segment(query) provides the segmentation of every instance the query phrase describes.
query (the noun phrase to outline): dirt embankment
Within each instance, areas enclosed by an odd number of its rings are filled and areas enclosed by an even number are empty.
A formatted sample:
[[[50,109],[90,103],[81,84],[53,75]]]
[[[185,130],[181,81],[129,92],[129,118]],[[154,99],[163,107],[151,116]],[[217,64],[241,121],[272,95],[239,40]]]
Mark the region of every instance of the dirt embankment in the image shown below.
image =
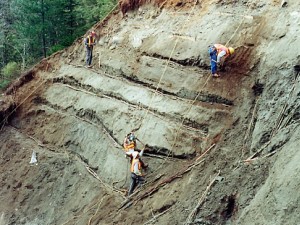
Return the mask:
[[[291,1],[283,8],[279,1],[262,2],[253,0],[240,2],[234,1],[210,1],[192,2],[171,1],[134,7],[123,16],[121,12],[115,13],[94,27],[100,38],[94,50],[93,68],[84,68],[85,52],[80,38],[71,47],[44,60],[30,71],[7,92],[6,98],[16,105],[9,104],[8,100],[1,102],[1,122],[10,115],[6,123],[1,123],[0,168],[0,224],[210,224],[298,224],[300,220],[297,210],[299,203],[298,150],[300,94],[299,75],[294,69],[294,65],[299,64],[300,56],[295,49],[299,48],[299,29],[300,19],[299,4],[296,0]],[[134,129],[141,142],[139,148],[146,144],[144,160],[150,165],[146,173],[146,184],[130,198],[125,197],[130,180],[129,161],[125,158],[121,145],[125,134]],[[212,43],[221,43],[235,47],[235,54],[226,62],[226,66],[219,79],[213,79],[210,74],[207,46]],[[37,152],[38,164],[29,165],[32,151]]]

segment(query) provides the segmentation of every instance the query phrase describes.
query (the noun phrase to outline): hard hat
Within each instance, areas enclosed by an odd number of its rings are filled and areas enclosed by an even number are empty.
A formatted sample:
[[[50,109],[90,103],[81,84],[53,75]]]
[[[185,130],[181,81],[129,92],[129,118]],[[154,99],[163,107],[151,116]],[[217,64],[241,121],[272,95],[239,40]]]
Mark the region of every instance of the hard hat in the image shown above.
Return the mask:
[[[134,159],[138,157],[139,155],[140,154],[136,151],[135,150],[132,154],[132,156]]]
[[[133,133],[130,133],[129,138],[130,142],[131,141],[135,140],[135,137]]]
[[[234,53],[234,48],[230,47],[228,48],[231,55],[232,54]]]
[[[93,37],[94,36],[96,35],[95,31],[90,31],[90,33]]]

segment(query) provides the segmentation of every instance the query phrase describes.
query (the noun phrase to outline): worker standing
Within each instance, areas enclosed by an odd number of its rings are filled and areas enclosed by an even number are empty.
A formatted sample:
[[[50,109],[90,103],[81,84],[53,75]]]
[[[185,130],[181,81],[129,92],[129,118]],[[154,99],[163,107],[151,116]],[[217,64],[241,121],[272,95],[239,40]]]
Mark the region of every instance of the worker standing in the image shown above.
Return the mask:
[[[94,31],[90,31],[89,35],[85,38],[84,42],[86,47],[86,63],[88,68],[92,67],[91,66],[93,54],[93,48],[96,43],[96,33]]]
[[[211,46],[210,45],[208,51],[210,55],[211,62],[211,72],[213,77],[218,77],[221,75],[217,74],[218,63],[219,64],[223,64],[226,58],[234,53],[234,48],[230,47],[227,48],[226,46],[219,44],[215,44]]]
[[[131,165],[131,181],[128,193],[128,196],[130,196],[133,192],[136,187],[140,187],[144,182],[145,180],[142,174],[142,168],[140,160],[140,156],[141,156],[139,152],[135,151],[132,154],[133,159]]]

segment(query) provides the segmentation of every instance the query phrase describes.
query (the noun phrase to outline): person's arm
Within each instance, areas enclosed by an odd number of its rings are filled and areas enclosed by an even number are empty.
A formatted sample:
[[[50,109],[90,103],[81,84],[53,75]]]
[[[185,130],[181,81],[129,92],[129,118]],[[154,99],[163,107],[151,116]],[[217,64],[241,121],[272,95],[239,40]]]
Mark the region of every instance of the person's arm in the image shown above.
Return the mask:
[[[220,63],[222,57],[226,55],[226,51],[222,50],[224,51],[221,51],[217,56],[217,63]]]
[[[123,143],[123,147],[126,148],[127,144],[127,137],[125,137]]]
[[[143,148],[139,153],[140,158],[142,155],[143,157],[144,149],[146,148]]]

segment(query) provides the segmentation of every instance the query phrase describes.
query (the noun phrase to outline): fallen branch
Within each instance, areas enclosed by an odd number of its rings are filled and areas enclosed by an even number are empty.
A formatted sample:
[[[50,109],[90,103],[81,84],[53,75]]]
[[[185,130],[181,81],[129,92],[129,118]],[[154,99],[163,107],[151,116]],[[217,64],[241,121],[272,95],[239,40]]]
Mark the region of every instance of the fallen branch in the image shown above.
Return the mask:
[[[183,177],[181,176],[188,172],[193,168],[203,162],[204,161],[202,161],[195,163],[191,164],[183,170],[176,174],[162,181],[157,185],[145,193],[137,197],[138,198],[134,201],[139,201],[151,195],[157,191],[162,187],[178,178],[179,178]]]
[[[194,219],[196,215],[199,210],[200,207],[204,201],[207,194],[209,190],[216,180],[220,173],[220,171],[219,171],[212,181],[211,181],[202,195],[199,200],[196,206],[192,211],[188,217],[188,218],[185,224],[187,224],[191,223]]]
[[[271,152],[261,157],[261,159],[263,159],[273,155],[277,152],[276,151],[272,151],[274,152]],[[258,157],[256,157],[256,158],[244,160],[245,163],[249,163],[258,159],[260,158]]]
[[[98,212],[101,204],[105,196],[103,196],[98,205],[97,209],[95,213],[89,220],[88,225],[90,225],[93,218]]]
[[[213,144],[203,153],[194,161],[197,161],[203,157],[203,156],[207,154],[208,150],[209,151],[214,147],[215,147],[216,144],[215,143]]]
[[[172,208],[172,206],[168,208],[162,212],[158,214],[153,216],[153,218],[148,221],[147,222],[142,225],[144,225],[153,224],[151,223],[156,222],[156,219],[167,212]]]
[[[248,128],[245,135],[243,142],[242,152],[242,156],[244,154],[244,150],[245,148],[246,142],[250,133],[251,129],[253,125],[255,116],[257,111],[257,106],[259,101],[259,97],[256,102],[253,110],[252,115],[250,122],[248,126]]]
[[[181,171],[170,177],[162,181],[154,187],[149,190],[145,193],[137,197],[138,198],[134,201],[139,201],[151,195],[157,191],[162,187],[178,178],[180,178],[186,173],[193,169],[196,166],[203,162],[205,160],[198,161],[202,158],[216,145],[215,143],[212,145],[202,154],[192,163],[183,168]]]
[[[85,165],[85,167],[89,173],[99,181],[100,181],[101,184],[107,188],[114,192],[116,192],[122,196],[124,198],[126,198],[123,193],[119,190],[103,182],[100,178],[95,171],[94,171],[87,165]]]
[[[267,142],[263,145],[265,146],[263,146],[256,152],[245,160],[242,161],[247,162],[249,161],[255,157],[260,153],[270,144],[271,140]]]
[[[261,157],[264,158],[265,158],[273,155],[278,151],[273,151],[269,153]]]
[[[163,156],[155,154],[151,154],[146,152],[142,155],[145,156],[156,158],[169,160],[174,161],[178,160],[176,159],[171,157]]]
[[[137,190],[126,199],[121,205],[118,209],[117,212],[118,212],[122,209],[124,208],[125,209],[132,205],[133,201],[132,203],[134,196],[136,196],[139,192],[140,194],[140,191],[144,189],[144,186],[149,185],[160,179],[160,178],[165,175],[164,174],[160,174],[156,176],[154,180],[148,183],[147,183],[141,188]]]

